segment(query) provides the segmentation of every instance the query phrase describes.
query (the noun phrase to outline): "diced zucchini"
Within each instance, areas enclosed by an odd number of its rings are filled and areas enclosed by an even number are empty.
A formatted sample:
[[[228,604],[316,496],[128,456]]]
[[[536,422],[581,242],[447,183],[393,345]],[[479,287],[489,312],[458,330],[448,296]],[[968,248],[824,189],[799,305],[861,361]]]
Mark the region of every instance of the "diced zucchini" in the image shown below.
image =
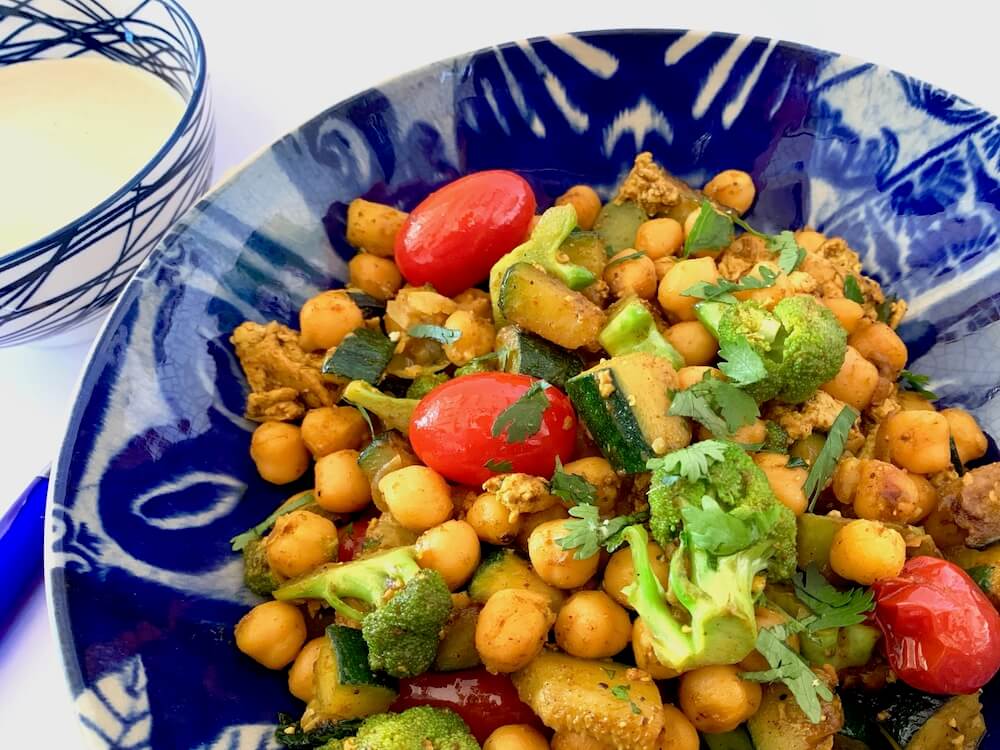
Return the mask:
[[[499,370],[499,358],[496,352],[489,352],[489,353],[476,357],[471,360],[466,364],[457,368],[454,373],[454,377],[457,377],[485,372],[491,372]]]
[[[475,633],[480,608],[472,606],[454,610],[441,639],[433,667],[436,671],[452,671],[477,667],[481,662],[475,643]]]
[[[517,263],[507,270],[500,285],[499,304],[503,316],[508,320],[564,348],[575,349],[595,342],[604,322],[604,312],[578,292],[573,291],[535,266],[527,263]]]
[[[378,488],[378,483],[385,475],[401,468],[419,463],[406,440],[398,432],[388,431],[377,436],[361,453],[358,458],[358,465],[370,482],[373,501],[380,510],[388,510],[382,495]]]
[[[676,374],[667,359],[640,352],[612,358],[569,380],[566,389],[578,414],[597,444],[616,470],[632,473],[645,473],[647,460],[685,446],[691,441],[690,429],[685,419],[668,415],[671,400],[669,391],[676,388]]]
[[[868,663],[882,632],[875,628],[861,623],[840,628],[831,628],[804,634],[801,640],[801,653],[814,667],[829,664],[838,671],[846,668],[862,666]]]
[[[445,373],[425,373],[420,375],[410,383],[405,393],[405,398],[416,399],[421,399],[437,386],[449,380],[449,376]]]
[[[567,255],[571,263],[584,267],[598,279],[602,277],[608,258],[604,243],[595,232],[579,231],[573,231],[558,249]]]
[[[636,352],[644,352],[667,359],[676,370],[685,366],[685,362],[681,354],[662,336],[650,311],[638,297],[632,296],[624,299],[617,303],[608,311],[609,319],[599,336],[599,343],[613,356],[619,356]]]
[[[393,356],[395,345],[382,331],[361,327],[348,334],[325,360],[322,366],[322,373],[337,376],[350,380],[361,380],[373,385],[377,384]]]
[[[506,549],[497,549],[484,557],[469,584],[468,593],[473,602],[485,603],[492,594],[505,589],[523,589],[541,594],[549,599],[551,609],[557,613],[566,598],[563,591],[546,583],[534,572],[529,563],[512,550]]]
[[[563,389],[568,379],[580,373],[583,369],[583,363],[579,355],[560,348],[539,337],[522,330],[515,326],[506,326],[497,333],[495,346],[501,354],[500,361],[504,371],[528,375],[545,380]]]
[[[1000,608],[1000,542],[981,550],[972,549],[964,546],[948,549],[945,554],[948,559],[963,568],[968,573],[996,607]]]
[[[760,709],[746,722],[755,750],[813,750],[817,748],[828,747],[832,737],[840,731],[843,725],[843,712],[837,695],[830,701],[821,701],[822,713],[819,723],[813,723],[803,712],[784,683],[772,683],[764,686]]]
[[[649,218],[635,202],[625,201],[619,204],[611,201],[603,206],[595,221],[594,230],[605,245],[608,257],[612,256],[621,250],[634,247],[637,232],[640,225]]]
[[[307,731],[319,723],[364,717],[385,712],[397,696],[394,682],[383,675],[374,673],[369,666],[367,646],[359,630],[331,624],[326,631],[326,637],[320,648],[314,671],[314,697],[308,704],[302,720],[302,728]]]
[[[358,290],[348,289],[347,294],[361,310],[365,319],[377,317],[384,315],[386,307],[386,303]]]
[[[828,566],[833,537],[840,528],[850,522],[851,519],[835,516],[804,513],[797,518],[798,527],[797,540],[798,567],[804,569],[814,562],[823,571],[829,570]],[[931,537],[920,528],[902,524],[887,523],[886,525],[900,533],[907,545],[907,558],[925,555],[940,557],[941,555]]]
[[[745,730],[741,727],[729,732],[714,734],[703,734],[702,737],[707,750],[755,750],[754,746]]]

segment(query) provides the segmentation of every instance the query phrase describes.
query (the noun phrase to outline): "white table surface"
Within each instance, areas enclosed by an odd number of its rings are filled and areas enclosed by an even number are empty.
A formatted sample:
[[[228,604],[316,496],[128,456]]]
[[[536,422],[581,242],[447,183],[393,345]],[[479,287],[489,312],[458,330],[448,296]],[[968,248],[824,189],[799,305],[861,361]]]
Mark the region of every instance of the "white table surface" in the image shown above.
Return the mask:
[[[348,3],[325,0],[247,0],[237,3],[220,0],[187,0],[186,4],[205,37],[217,115],[217,177],[327,105],[406,70],[463,51],[526,36],[599,28],[658,27],[712,29],[788,39],[835,50],[896,68],[957,93],[992,111],[1000,111],[1000,91],[995,77],[996,25],[1000,12],[981,0],[956,0],[934,7],[933,14],[920,12],[921,3],[891,3],[874,0],[843,0],[835,4],[786,0],[767,2],[613,2],[582,0],[572,3],[514,0],[497,3],[428,1],[392,4],[375,1]],[[0,433],[0,513],[35,474],[55,457],[75,384],[89,348],[89,340],[61,348],[0,349],[0,400],[5,424]],[[39,589],[0,642],[0,718],[5,748],[33,747],[74,748],[82,746],[49,625],[43,592]]]

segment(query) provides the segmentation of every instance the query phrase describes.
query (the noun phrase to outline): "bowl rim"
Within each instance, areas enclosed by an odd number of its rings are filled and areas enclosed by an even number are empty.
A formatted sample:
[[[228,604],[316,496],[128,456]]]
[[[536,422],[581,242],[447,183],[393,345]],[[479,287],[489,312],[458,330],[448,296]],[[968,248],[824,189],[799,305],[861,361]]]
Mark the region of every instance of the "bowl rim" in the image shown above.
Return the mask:
[[[181,118],[166,140],[146,163],[117,189],[95,206],[80,214],[61,226],[32,242],[0,255],[0,259],[13,267],[20,261],[30,258],[77,225],[89,218],[98,216],[114,205],[149,173],[178,142],[187,128],[204,96],[207,79],[207,56],[204,41],[199,28],[194,19],[181,4],[179,0],[155,0],[178,14],[183,22],[187,24],[193,33],[195,45],[195,57],[196,71],[195,82]]]

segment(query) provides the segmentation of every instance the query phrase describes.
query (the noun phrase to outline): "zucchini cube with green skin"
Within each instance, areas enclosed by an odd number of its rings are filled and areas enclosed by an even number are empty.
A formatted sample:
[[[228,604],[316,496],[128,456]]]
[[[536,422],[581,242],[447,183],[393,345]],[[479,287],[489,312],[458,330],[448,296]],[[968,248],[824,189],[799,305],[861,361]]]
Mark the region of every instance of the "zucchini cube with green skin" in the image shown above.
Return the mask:
[[[566,598],[562,590],[548,584],[540,578],[531,567],[529,563],[512,550],[501,548],[485,555],[469,584],[468,591],[471,601],[484,605],[492,594],[504,589],[517,589],[535,592],[546,597],[553,612],[558,612]]]
[[[677,388],[676,372],[667,359],[644,352],[637,352],[607,360],[568,381],[566,389],[578,415],[605,456],[616,470],[631,473],[645,473],[648,460],[688,445],[691,439],[690,427],[684,417],[668,416],[671,401],[670,392]]]
[[[564,388],[566,381],[583,371],[583,362],[575,352],[569,352],[515,326],[506,326],[496,334],[496,348],[501,354],[500,360],[503,371],[527,375],[544,380],[560,388]]]
[[[947,550],[946,557],[951,561],[964,569],[986,595],[995,607],[1000,608],[1000,542],[981,550],[974,549],[963,546]]]
[[[869,662],[876,645],[882,633],[876,628],[861,623],[844,627],[824,629],[806,634],[801,638],[801,653],[814,667],[829,664],[838,671],[846,668],[863,666]]]
[[[359,380],[375,385],[379,382],[394,353],[395,345],[382,331],[362,327],[348,334],[325,360],[322,366],[322,373],[340,377],[350,380]]]
[[[610,317],[599,336],[599,342],[611,356],[619,356],[637,352],[644,352],[667,359],[676,370],[685,366],[685,362],[681,354],[662,336],[650,311],[639,298],[631,296],[618,303],[609,311]]]
[[[595,221],[594,230],[606,246],[608,258],[622,250],[634,247],[637,233],[640,225],[649,219],[645,211],[632,201],[625,201],[621,203],[610,201],[602,207]]]

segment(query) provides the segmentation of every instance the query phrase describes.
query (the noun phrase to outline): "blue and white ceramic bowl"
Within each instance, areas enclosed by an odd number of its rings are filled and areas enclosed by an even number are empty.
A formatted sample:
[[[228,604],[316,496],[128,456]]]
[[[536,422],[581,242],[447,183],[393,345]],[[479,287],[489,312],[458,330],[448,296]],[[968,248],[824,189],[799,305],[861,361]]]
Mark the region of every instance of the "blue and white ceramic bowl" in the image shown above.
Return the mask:
[[[0,66],[40,59],[95,54],[140,67],[167,82],[188,102],[182,117],[168,139],[146,165],[120,189],[84,215],[38,241],[9,254],[0,255],[0,346],[11,346],[63,333],[96,317],[115,301],[131,276],[169,228],[209,186],[214,148],[214,132],[203,42],[192,20],[175,0],[0,0]]]
[[[187,213],[127,287],[91,357],[54,476],[49,515],[48,586],[69,682],[86,732],[99,748],[266,748],[276,712],[302,710],[287,693],[284,673],[269,672],[235,651],[232,626],[255,600],[241,585],[241,564],[226,540],[261,519],[290,492],[260,481],[247,454],[252,425],[242,418],[246,389],[227,337],[243,319],[294,323],[298,307],[310,296],[345,279],[345,204],[359,194],[408,209],[434,188],[473,169],[516,168],[531,181],[544,205],[573,183],[587,182],[609,192],[643,148],[696,185],[724,167],[751,171],[760,195],[750,220],[763,230],[808,224],[846,237],[884,284],[913,303],[904,332],[919,371],[928,373],[945,402],[963,404],[994,432],[999,428],[1000,262],[1000,121],[945,91],[885,69],[829,53],[764,39],[673,31],[583,33],[514,43],[435,64],[335,105],[275,144]],[[988,695],[987,715],[1000,715],[1000,702]]]

